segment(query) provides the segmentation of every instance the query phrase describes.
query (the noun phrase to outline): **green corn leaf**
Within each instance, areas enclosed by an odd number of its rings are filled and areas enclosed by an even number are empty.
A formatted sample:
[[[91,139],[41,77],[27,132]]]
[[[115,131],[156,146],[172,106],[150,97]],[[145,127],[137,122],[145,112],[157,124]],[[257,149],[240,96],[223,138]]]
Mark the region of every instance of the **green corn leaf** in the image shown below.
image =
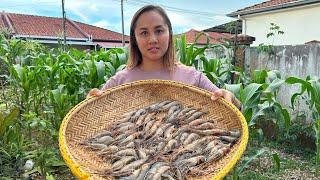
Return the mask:
[[[19,112],[20,113],[18,108],[14,108],[7,116],[4,116],[0,111],[0,136],[3,136],[6,131],[6,130],[9,126],[13,124],[14,120],[19,116]]]
[[[193,57],[194,44],[190,45],[187,49],[187,50],[186,54],[187,52],[186,57],[186,64],[184,65],[190,66],[194,64],[194,59],[192,59]]]
[[[269,83],[275,80],[276,79],[281,79],[281,75],[279,70],[270,70],[272,71],[268,71],[267,74],[267,79]]]
[[[238,99],[240,96],[240,89],[242,88],[242,84],[238,83],[240,84],[224,84],[225,88],[225,89],[231,91]]]
[[[277,171],[280,171],[280,167],[281,163],[280,165],[280,159],[278,154],[277,153],[273,153],[275,154],[272,154],[273,159],[276,166]]]
[[[249,109],[245,109],[243,113],[244,116],[247,121],[249,127],[249,124],[253,115],[253,111],[252,108],[247,108]]]
[[[176,44],[178,52],[179,61],[183,64],[187,64],[186,63],[186,37],[184,33],[182,36],[181,34],[181,37],[176,39]]]
[[[105,70],[105,63],[102,61],[98,61],[100,62],[95,62],[96,70],[97,70],[98,82],[102,82],[104,81],[104,77],[106,73]]]
[[[259,150],[258,151],[258,152],[252,156],[251,156],[245,160],[245,163],[239,167],[239,174],[241,174],[244,170],[244,169],[248,167],[250,163],[256,159],[263,154],[267,153],[268,152],[267,149],[261,149]]]
[[[272,81],[264,91],[265,92],[272,93],[278,90],[280,87],[285,81],[280,79],[276,79]]]
[[[16,64],[14,65],[13,66],[13,67],[15,71],[14,72],[16,73],[13,73],[17,76],[15,77],[21,81],[23,80],[24,73],[23,68],[20,64]]]
[[[255,82],[260,84],[265,83],[266,78],[268,75],[266,70],[255,70],[253,76],[254,83]]]
[[[263,84],[252,83],[250,84],[244,88],[243,93],[244,94],[240,94],[240,99],[243,104],[244,104],[248,103],[251,98],[256,94],[262,85]]]
[[[258,108],[259,106],[259,110],[257,112],[253,113],[253,116],[251,120],[248,125],[248,126],[252,126],[256,123],[257,119],[261,116],[265,116],[265,111],[270,108],[270,104],[266,101],[264,103],[259,105]]]
[[[285,82],[289,84],[294,84],[299,83],[303,85],[306,89],[312,89],[312,87],[310,83],[309,82],[296,77],[290,77],[288,78],[287,78]]]
[[[116,73],[116,69],[114,67],[110,62],[106,62],[106,64],[111,74],[114,75]]]

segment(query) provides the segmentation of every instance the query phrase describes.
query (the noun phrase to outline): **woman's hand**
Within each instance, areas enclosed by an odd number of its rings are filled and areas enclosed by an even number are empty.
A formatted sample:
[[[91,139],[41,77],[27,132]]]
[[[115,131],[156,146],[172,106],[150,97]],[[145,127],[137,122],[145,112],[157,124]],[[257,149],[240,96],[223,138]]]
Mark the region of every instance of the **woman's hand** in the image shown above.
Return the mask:
[[[224,98],[227,101],[233,104],[239,109],[241,109],[241,102],[237,99],[233,93],[227,90],[223,89],[220,89],[214,92],[213,93],[211,97],[211,99],[215,101],[216,100],[220,97]]]
[[[103,91],[100,90],[96,88],[92,88],[94,89],[91,89],[86,97],[87,98],[91,97],[92,96],[96,96],[94,97],[102,95]]]

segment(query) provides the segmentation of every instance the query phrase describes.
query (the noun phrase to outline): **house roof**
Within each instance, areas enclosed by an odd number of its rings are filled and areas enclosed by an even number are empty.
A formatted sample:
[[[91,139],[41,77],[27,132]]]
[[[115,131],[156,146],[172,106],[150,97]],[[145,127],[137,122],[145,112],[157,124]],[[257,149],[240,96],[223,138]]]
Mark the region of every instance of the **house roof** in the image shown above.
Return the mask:
[[[236,24],[235,23],[237,22],[238,30],[238,34],[241,34],[242,32],[242,20],[236,20],[236,21],[232,21],[227,23],[216,26],[203,30],[205,32],[215,32],[226,33],[230,33],[235,34],[235,28]]]
[[[230,17],[236,17],[239,15],[246,15],[258,13],[271,11],[294,7],[307,5],[316,3],[320,3],[320,0],[270,0],[241,9],[226,15]]]
[[[219,44],[223,43],[223,40],[231,38],[232,34],[228,33],[212,32],[203,32],[206,33],[209,37],[211,45],[212,44]],[[198,31],[194,29],[192,29],[184,33],[186,36],[186,40],[188,44],[193,43],[194,43],[195,39],[197,36],[197,35],[201,33],[203,31]],[[206,42],[206,38],[205,36],[201,36],[196,43],[202,45],[208,43]]]
[[[6,28],[10,30],[13,35],[27,36],[48,37],[63,37],[62,18],[50,17],[30,15],[10,13],[6,13],[2,12],[0,15],[0,29]],[[92,35],[92,41],[122,41],[122,34],[112,31],[98,27],[86,24],[79,22],[73,21],[70,19],[66,19],[66,30],[67,38],[71,38],[90,39]],[[125,40],[129,42],[129,36],[125,36]]]

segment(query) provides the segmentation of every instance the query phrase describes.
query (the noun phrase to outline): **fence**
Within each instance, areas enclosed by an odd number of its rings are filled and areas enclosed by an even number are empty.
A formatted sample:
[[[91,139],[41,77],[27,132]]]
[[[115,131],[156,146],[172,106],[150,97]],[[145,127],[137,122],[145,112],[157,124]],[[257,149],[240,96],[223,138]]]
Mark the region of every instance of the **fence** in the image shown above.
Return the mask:
[[[282,78],[286,79],[288,77],[293,76],[305,79],[308,75],[320,77],[320,43],[314,43],[312,44],[299,45],[293,46],[289,45],[285,46],[276,46],[274,53],[270,53],[260,52],[257,47],[247,47],[245,50],[245,64],[246,70],[251,71],[251,72],[256,69],[264,69],[271,70],[275,69],[280,71]],[[287,108],[290,104],[291,95],[300,89],[296,86],[292,86],[286,85],[281,88],[279,95],[279,99]]]

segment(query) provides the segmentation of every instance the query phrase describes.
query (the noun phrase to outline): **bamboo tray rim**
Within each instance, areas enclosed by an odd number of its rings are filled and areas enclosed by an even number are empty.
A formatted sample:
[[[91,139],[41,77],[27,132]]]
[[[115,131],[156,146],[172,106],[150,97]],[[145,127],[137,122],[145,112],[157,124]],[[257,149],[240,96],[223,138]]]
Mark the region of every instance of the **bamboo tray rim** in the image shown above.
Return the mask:
[[[204,96],[211,97],[212,92],[190,85],[180,82],[168,80],[140,80],[128,83],[127,83],[105,90],[101,96],[95,97],[93,96],[85,99],[71,109],[64,118],[60,126],[59,133],[59,146],[62,157],[73,174],[80,179],[90,179],[90,174],[81,168],[81,165],[76,162],[72,156],[71,152],[67,146],[66,139],[66,130],[68,123],[73,115],[79,111],[84,106],[89,103],[105,96],[115,91],[120,91],[128,88],[142,85],[147,84],[161,84],[183,88],[189,88],[187,89],[200,94]],[[241,133],[242,135],[240,143],[239,148],[236,153],[231,159],[212,179],[223,179],[227,174],[235,165],[242,155],[246,148],[249,136],[247,123],[242,113],[232,104],[221,98],[216,101],[225,105],[229,107],[239,117],[241,126]]]

